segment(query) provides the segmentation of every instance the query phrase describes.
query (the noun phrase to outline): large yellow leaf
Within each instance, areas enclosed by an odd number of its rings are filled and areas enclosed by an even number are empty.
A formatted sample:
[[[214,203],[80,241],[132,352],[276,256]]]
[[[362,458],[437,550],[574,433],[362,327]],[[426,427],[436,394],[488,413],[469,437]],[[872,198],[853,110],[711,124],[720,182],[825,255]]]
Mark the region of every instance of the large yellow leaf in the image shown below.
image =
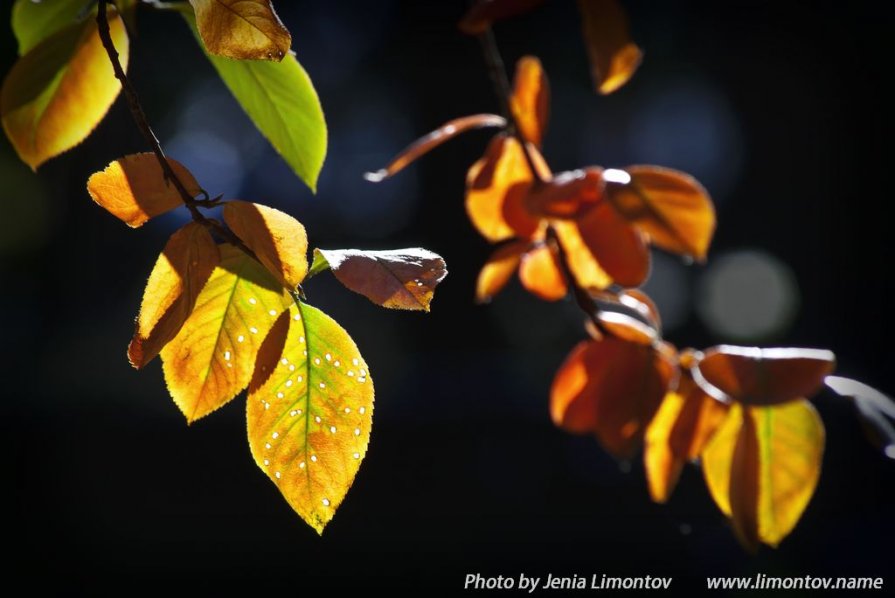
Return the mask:
[[[249,391],[247,410],[249,444],[256,463],[277,486],[294,510],[320,534],[332,517],[351,485],[367,449],[372,423],[374,390],[367,366],[350,336],[331,318],[317,309],[302,303],[282,315],[262,347]]]
[[[794,528],[815,490],[820,474],[824,444],[824,429],[820,417],[809,402],[802,400],[768,407],[745,407],[735,404],[702,455],[704,475],[712,497],[721,510],[731,518],[737,536],[747,549],[756,550],[758,541],[775,547]]]
[[[189,0],[195,11],[198,30],[203,42],[210,53],[234,59],[254,59],[281,60],[291,48],[291,36],[275,12],[270,0]]]
[[[87,188],[89,194],[96,203],[133,228],[139,227],[151,218],[175,208],[183,204],[183,199],[173,183],[167,180],[155,155],[148,152],[129,155],[112,162],[102,171],[95,173],[88,179]],[[201,188],[191,173],[181,164],[174,160],[168,159],[171,168],[186,190],[194,197],[201,192]]]
[[[200,292],[214,269],[220,262],[220,253],[216,244],[204,226],[198,223],[191,222],[173,234],[158,259],[151,273],[145,289],[134,336],[128,348],[128,356],[131,363],[137,369],[142,368],[160,352],[163,346],[175,337],[193,310]]]
[[[232,230],[257,256],[261,263],[277,276],[284,286],[294,289],[302,282],[308,271],[307,251],[308,245],[305,228],[300,222],[283,212],[263,205],[240,201],[229,201],[224,205],[223,215],[227,224]]]
[[[161,350],[166,381],[170,394],[189,422],[195,421],[223,405],[244,389],[250,380],[259,346],[277,318],[291,303],[289,295],[263,266],[234,247],[226,244],[220,246],[221,262],[214,270],[197,298],[195,308],[175,338]]]
[[[49,159],[73,147],[85,139],[105,115],[120,91],[120,84],[115,77],[108,57],[99,37],[95,20],[87,19],[82,22],[60,29],[36,45],[17,61],[4,80],[0,97],[0,114],[5,131],[21,159],[34,169]],[[123,68],[127,68],[129,49],[128,39],[122,20],[113,10],[109,13],[110,31]]]

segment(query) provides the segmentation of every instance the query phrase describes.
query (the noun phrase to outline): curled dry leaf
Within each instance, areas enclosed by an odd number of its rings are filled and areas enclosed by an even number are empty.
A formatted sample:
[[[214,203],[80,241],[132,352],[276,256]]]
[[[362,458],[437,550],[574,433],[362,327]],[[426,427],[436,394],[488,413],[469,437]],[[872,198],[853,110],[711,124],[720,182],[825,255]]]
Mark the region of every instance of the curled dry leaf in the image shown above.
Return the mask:
[[[888,457],[895,459],[895,428],[889,420],[895,418],[895,403],[888,397],[876,389],[853,379],[836,376],[827,376],[825,380],[826,385],[842,396],[850,398],[854,403],[868,439]]]
[[[315,266],[321,259],[325,261],[336,277],[345,287],[368,298],[375,304],[389,308],[409,310],[429,311],[435,288],[447,275],[445,261],[438,255],[422,248],[410,248],[398,250],[383,251],[347,250],[327,250],[315,249]]]
[[[473,224],[486,239],[494,242],[514,237],[531,238],[539,228],[539,220],[530,214],[525,206],[525,197],[534,180],[521,145],[515,138],[500,134],[493,138],[482,158],[471,166],[467,175],[466,210]],[[529,146],[536,164],[545,178],[550,177],[549,169],[535,148]]]
[[[219,247],[221,260],[200,292],[193,311],[175,338],[161,350],[165,378],[170,394],[190,423],[222,406],[244,389],[250,380],[259,346],[278,317],[293,301],[279,283],[262,265],[233,246],[225,244]]]
[[[790,348],[772,348],[768,349],[722,345],[708,349],[697,367],[701,377],[696,378],[698,382],[704,381],[727,396],[745,404],[754,405],[774,405],[812,396],[822,387],[825,378],[835,368],[835,357],[833,353],[825,350]]]
[[[803,400],[765,407],[749,407],[733,403],[725,419],[701,455],[704,475],[711,494],[719,508],[730,518],[738,539],[750,551],[756,551],[760,542],[776,547],[794,528],[815,490],[821,470],[825,434],[821,419],[811,404]]]
[[[554,423],[567,431],[575,433],[595,433],[607,451],[621,458],[629,458],[634,454],[641,442],[647,426],[656,412],[675,373],[675,368],[665,355],[650,346],[607,336],[600,340],[585,341],[579,344],[566,359],[555,377],[551,391],[550,410]]]
[[[642,52],[630,39],[626,15],[617,0],[579,0],[578,3],[582,18],[584,38],[591,65],[592,74],[597,93],[608,94],[624,85],[636,71],[642,59]]]
[[[716,221],[713,204],[707,192],[698,181],[684,173],[670,169],[652,166],[632,166],[623,171],[612,170],[620,177],[606,184],[606,195],[618,212],[647,235],[652,243],[668,251],[700,260],[705,259],[715,229]],[[623,183],[618,180],[630,179]],[[627,177],[621,175],[627,171]]]
[[[220,254],[217,246],[205,227],[198,223],[189,223],[172,235],[158,259],[148,279],[136,323],[136,330],[128,348],[128,357],[131,364],[138,369],[142,368],[157,355],[165,344],[174,339],[193,310],[200,291],[204,286],[215,267],[220,263]]]
[[[540,5],[545,0],[479,0],[468,10],[458,25],[462,32],[469,35],[477,35],[483,33],[496,21],[502,20],[528,12]]]
[[[281,60],[291,49],[291,36],[277,15],[270,0],[189,0],[194,9],[199,33],[206,48],[212,54],[238,60],[251,59]]]
[[[510,106],[520,133],[524,139],[540,148],[546,131],[549,115],[549,103],[550,97],[548,80],[539,59],[532,56],[525,56],[517,61],[513,92],[510,98]]]
[[[507,123],[503,117],[492,114],[477,114],[452,120],[413,142],[392,160],[386,167],[375,172],[364,173],[364,178],[371,182],[379,182],[401,171],[407,166],[429,152],[451,139],[463,133],[471,130],[489,127],[504,128]]]
[[[150,219],[177,207],[183,203],[183,199],[172,182],[167,180],[155,155],[149,152],[129,155],[112,162],[102,171],[95,173],[88,179],[87,188],[89,194],[96,203],[133,228],[139,227]],[[187,191],[194,197],[201,192],[201,188],[189,170],[177,161],[168,158],[170,166]]]
[[[247,400],[248,439],[255,462],[274,483],[295,511],[320,534],[332,518],[351,485],[367,450],[372,423],[374,392],[367,365],[347,332],[326,314],[306,304],[300,303],[281,314],[260,349]]]
[[[240,201],[229,201],[224,206],[223,212],[224,220],[236,236],[257,256],[259,261],[270,271],[275,274],[281,283],[288,288],[295,289],[304,279],[308,272],[307,250],[308,246],[306,231],[301,223],[284,212],[263,205]]]
[[[20,158],[33,169],[83,141],[103,118],[117,96],[121,87],[111,68],[94,19],[89,19],[59,29],[35,45],[17,61],[4,80],[0,94],[0,116],[5,131]],[[128,68],[129,42],[122,19],[114,11],[110,11],[108,17],[111,36],[123,68]]]
[[[476,301],[480,303],[489,302],[509,281],[519,266],[522,255],[529,247],[530,243],[526,241],[513,241],[501,246],[494,251],[480,272],[476,283]]]

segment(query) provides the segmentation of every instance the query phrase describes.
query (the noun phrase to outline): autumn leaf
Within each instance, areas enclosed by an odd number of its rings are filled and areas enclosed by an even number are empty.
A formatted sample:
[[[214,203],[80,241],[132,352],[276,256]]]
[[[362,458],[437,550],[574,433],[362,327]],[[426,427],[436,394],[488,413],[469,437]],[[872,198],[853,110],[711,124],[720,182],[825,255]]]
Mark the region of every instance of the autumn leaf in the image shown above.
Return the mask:
[[[436,287],[447,275],[445,261],[438,255],[422,248],[410,248],[401,250],[375,251],[349,249],[343,250],[314,250],[314,272],[328,266],[339,281],[347,288],[366,297],[376,304],[388,308],[408,310],[429,311]]]
[[[603,199],[604,182],[601,167],[589,167],[584,169],[559,173],[548,180],[533,185],[525,199],[525,205],[531,213],[545,218],[576,219]]]
[[[415,141],[402,151],[384,168],[374,172],[368,172],[364,174],[364,178],[369,181],[378,183],[394,175],[419,158],[451,139],[467,131],[489,127],[504,128],[508,122],[503,117],[492,114],[477,114],[451,120],[433,131]]]
[[[316,91],[307,73],[290,51],[280,62],[262,61],[238,61],[205,53],[225,84],[257,128],[283,158],[301,180],[314,192],[327,150],[327,129],[322,108]],[[181,13],[199,39],[194,16],[188,9]]]
[[[88,179],[87,190],[91,197],[96,203],[133,228],[139,227],[150,219],[156,216],[182,205],[183,199],[171,181],[166,180],[165,175],[155,155],[151,153],[140,153],[126,156],[111,163],[102,171],[95,173]],[[201,192],[201,188],[189,170],[177,161],[168,159],[171,168],[191,196],[196,196]]]
[[[519,271],[519,278],[524,288],[536,296],[546,301],[556,301],[565,297],[568,291],[566,283],[561,272],[557,256],[550,246],[543,244],[539,244],[522,255]]]
[[[827,376],[825,380],[826,385],[842,396],[849,398],[853,401],[866,434],[871,443],[880,449],[888,458],[895,458],[895,428],[889,420],[895,418],[895,403],[888,397],[876,389],[853,379],[837,376]]]
[[[702,453],[703,472],[712,497],[724,514],[730,517],[738,539],[750,552],[757,550],[759,542],[775,547],[792,531],[805,509],[816,487],[820,474],[824,444],[824,428],[819,416],[810,403],[801,400],[765,407],[750,407],[734,404],[713,438]]]
[[[579,0],[578,4],[581,13],[584,37],[591,65],[592,74],[597,93],[609,94],[624,85],[636,71],[642,59],[642,51],[630,40],[626,15],[617,0]]]
[[[220,253],[216,244],[204,226],[198,223],[189,223],[172,235],[158,259],[149,277],[136,323],[135,334],[128,348],[128,359],[137,370],[143,367],[157,355],[165,344],[174,339],[192,312],[199,294],[214,269],[220,262]]]
[[[18,43],[18,55],[22,56],[46,38],[60,30],[70,27],[82,21],[89,20],[92,15],[86,9],[88,5],[82,0],[57,0],[37,2],[33,0],[14,0],[11,16],[11,27]]]
[[[513,241],[500,246],[492,254],[478,275],[476,286],[476,302],[481,303],[487,303],[505,287],[516,271],[520,263],[522,254],[529,248],[530,243],[526,241]]]
[[[584,341],[575,348],[560,368],[553,382],[550,400],[550,411],[554,424],[572,433],[595,433],[606,450],[620,458],[630,458],[640,445],[647,426],[657,411],[674,373],[674,367],[663,353],[658,352],[650,346],[607,336],[600,340]]]
[[[212,54],[238,60],[254,59],[281,60],[291,48],[291,35],[280,20],[269,0],[189,0],[195,11],[198,30],[206,48]]]
[[[756,347],[742,347],[722,345],[707,350],[697,367],[702,380],[735,400],[751,405],[772,405],[812,396],[823,386],[824,378],[835,368],[835,355],[829,351],[812,349],[780,348],[761,349]]]
[[[540,5],[545,0],[479,0],[473,4],[461,20],[458,25],[462,32],[469,35],[475,35],[483,33],[496,21],[502,20],[528,12]]]
[[[613,280],[600,265],[594,257],[591,250],[584,241],[580,230],[574,221],[558,220],[552,222],[552,226],[565,253],[569,268],[577,283],[582,288],[588,290],[599,290],[607,288],[612,284]]]
[[[591,208],[575,221],[581,241],[586,249],[604,272],[616,283],[624,287],[636,287],[643,283],[648,276],[650,264],[650,255],[641,233],[628,224],[609,203],[601,202]]]
[[[175,338],[161,350],[166,383],[170,394],[190,423],[224,405],[245,388],[251,377],[258,348],[279,315],[293,302],[275,278],[259,263],[231,245],[220,245],[221,260],[200,292],[193,311]]]
[[[705,259],[715,228],[716,221],[713,204],[706,190],[691,176],[671,169],[649,166],[631,166],[622,171],[612,170],[621,177],[630,179],[622,184],[617,177],[606,184],[606,195],[618,212],[647,235],[652,243],[668,251],[701,260]]]
[[[523,138],[540,148],[546,131],[549,115],[549,103],[550,99],[549,84],[540,62],[535,56],[524,56],[517,62],[513,92],[510,98],[510,105],[521,134]]]
[[[247,401],[248,438],[252,454],[257,464],[274,483],[295,511],[320,534],[332,518],[351,485],[367,449],[372,423],[374,392],[367,365],[349,335],[331,318],[314,307],[301,303],[282,314],[261,347]]]
[[[228,201],[224,206],[223,212],[224,220],[236,236],[240,238],[268,270],[277,276],[281,283],[288,288],[295,289],[305,277],[308,271],[307,253],[308,243],[304,226],[292,217],[280,211],[263,205],[240,201]]]
[[[93,19],[86,20],[59,29],[32,47],[17,61],[4,80],[0,94],[0,117],[5,131],[20,158],[33,169],[83,141],[103,118],[120,91],[120,84],[115,77]],[[122,20],[113,10],[109,12],[110,32],[123,68],[128,67],[129,43]]]

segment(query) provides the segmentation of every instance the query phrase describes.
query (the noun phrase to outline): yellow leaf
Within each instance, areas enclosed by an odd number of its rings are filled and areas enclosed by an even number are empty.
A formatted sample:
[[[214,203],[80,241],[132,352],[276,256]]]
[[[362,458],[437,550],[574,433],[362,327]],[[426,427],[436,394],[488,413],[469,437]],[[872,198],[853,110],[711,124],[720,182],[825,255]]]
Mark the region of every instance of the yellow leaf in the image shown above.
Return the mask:
[[[280,211],[263,205],[239,201],[229,201],[224,205],[223,215],[227,224],[232,230],[257,256],[260,261],[272,272],[276,274],[284,286],[294,289],[302,282],[308,271],[307,250],[308,246],[306,233],[303,225],[295,219]]]
[[[600,290],[605,289],[611,285],[613,280],[597,262],[581,235],[579,228],[574,221],[556,220],[551,223],[557,235],[559,241],[565,252],[569,267],[579,286],[589,290]]]
[[[222,406],[245,388],[251,377],[258,348],[277,318],[292,302],[288,294],[263,266],[234,247],[226,244],[220,246],[221,263],[214,270],[197,298],[195,308],[175,338],[161,350],[165,378],[170,394],[190,423]]]
[[[546,301],[556,301],[565,297],[567,293],[567,286],[559,266],[558,259],[551,247],[545,244],[536,247],[523,254],[519,270],[519,278],[524,288],[536,296]]]
[[[21,159],[33,169],[83,141],[103,118],[120,91],[120,84],[115,77],[108,57],[99,37],[95,20],[88,20],[60,29],[36,45],[17,61],[4,80],[0,97],[0,115],[4,129]],[[129,44],[122,20],[114,11],[110,11],[109,20],[111,36],[118,51],[123,68],[128,68]]]
[[[822,421],[813,406],[804,399],[767,407],[743,407],[733,404],[728,416],[702,455],[704,475],[711,494],[721,510],[732,519],[737,536],[747,548],[754,549],[757,541],[776,547],[794,528],[815,490],[820,474],[825,437]]]
[[[198,30],[203,42],[210,53],[234,59],[252,59],[281,60],[291,48],[291,35],[280,20],[269,0],[189,0],[195,11]]]
[[[103,171],[95,173],[88,179],[87,190],[96,203],[133,228],[139,227],[151,218],[175,208],[183,203],[182,197],[171,181],[167,181],[155,155],[148,152],[126,156],[109,164]],[[201,188],[189,170],[177,161],[168,158],[170,166],[187,191],[194,197],[201,192]]]
[[[617,0],[579,0],[578,4],[582,16],[583,30],[595,86],[598,93],[609,94],[624,85],[636,71],[642,59],[642,51],[630,40],[626,15]]]
[[[501,246],[494,251],[478,275],[476,287],[476,302],[485,303],[490,301],[509,281],[519,265],[521,256],[530,244],[525,241],[514,241]]]
[[[136,323],[135,334],[128,348],[128,356],[131,363],[137,369],[142,368],[160,352],[163,346],[175,337],[193,310],[198,296],[215,267],[220,263],[220,255],[217,245],[203,225],[196,223],[189,223],[172,235],[158,259],[149,277]]]
[[[524,56],[517,62],[514,83],[514,89],[510,101],[513,112],[523,138],[539,147],[541,146],[546,129],[549,115],[549,84],[540,62],[535,56]]]
[[[302,303],[282,315],[261,350],[249,391],[247,410],[249,444],[256,463],[274,483],[295,511],[320,534],[332,518],[351,485],[367,450],[372,422],[374,390],[367,366],[350,336],[331,318],[317,309]]]

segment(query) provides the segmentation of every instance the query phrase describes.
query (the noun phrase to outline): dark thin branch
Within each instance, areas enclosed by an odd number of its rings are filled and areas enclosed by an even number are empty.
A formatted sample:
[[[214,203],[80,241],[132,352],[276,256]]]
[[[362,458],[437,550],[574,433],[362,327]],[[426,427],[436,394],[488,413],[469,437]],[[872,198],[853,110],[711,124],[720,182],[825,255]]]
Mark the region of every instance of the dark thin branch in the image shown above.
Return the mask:
[[[548,226],[546,230],[546,241],[555,253],[562,274],[572,292],[573,297],[577,305],[588,317],[598,330],[606,334],[605,328],[597,316],[600,311],[600,307],[587,291],[578,284],[570,267],[567,255],[553,226]]]

